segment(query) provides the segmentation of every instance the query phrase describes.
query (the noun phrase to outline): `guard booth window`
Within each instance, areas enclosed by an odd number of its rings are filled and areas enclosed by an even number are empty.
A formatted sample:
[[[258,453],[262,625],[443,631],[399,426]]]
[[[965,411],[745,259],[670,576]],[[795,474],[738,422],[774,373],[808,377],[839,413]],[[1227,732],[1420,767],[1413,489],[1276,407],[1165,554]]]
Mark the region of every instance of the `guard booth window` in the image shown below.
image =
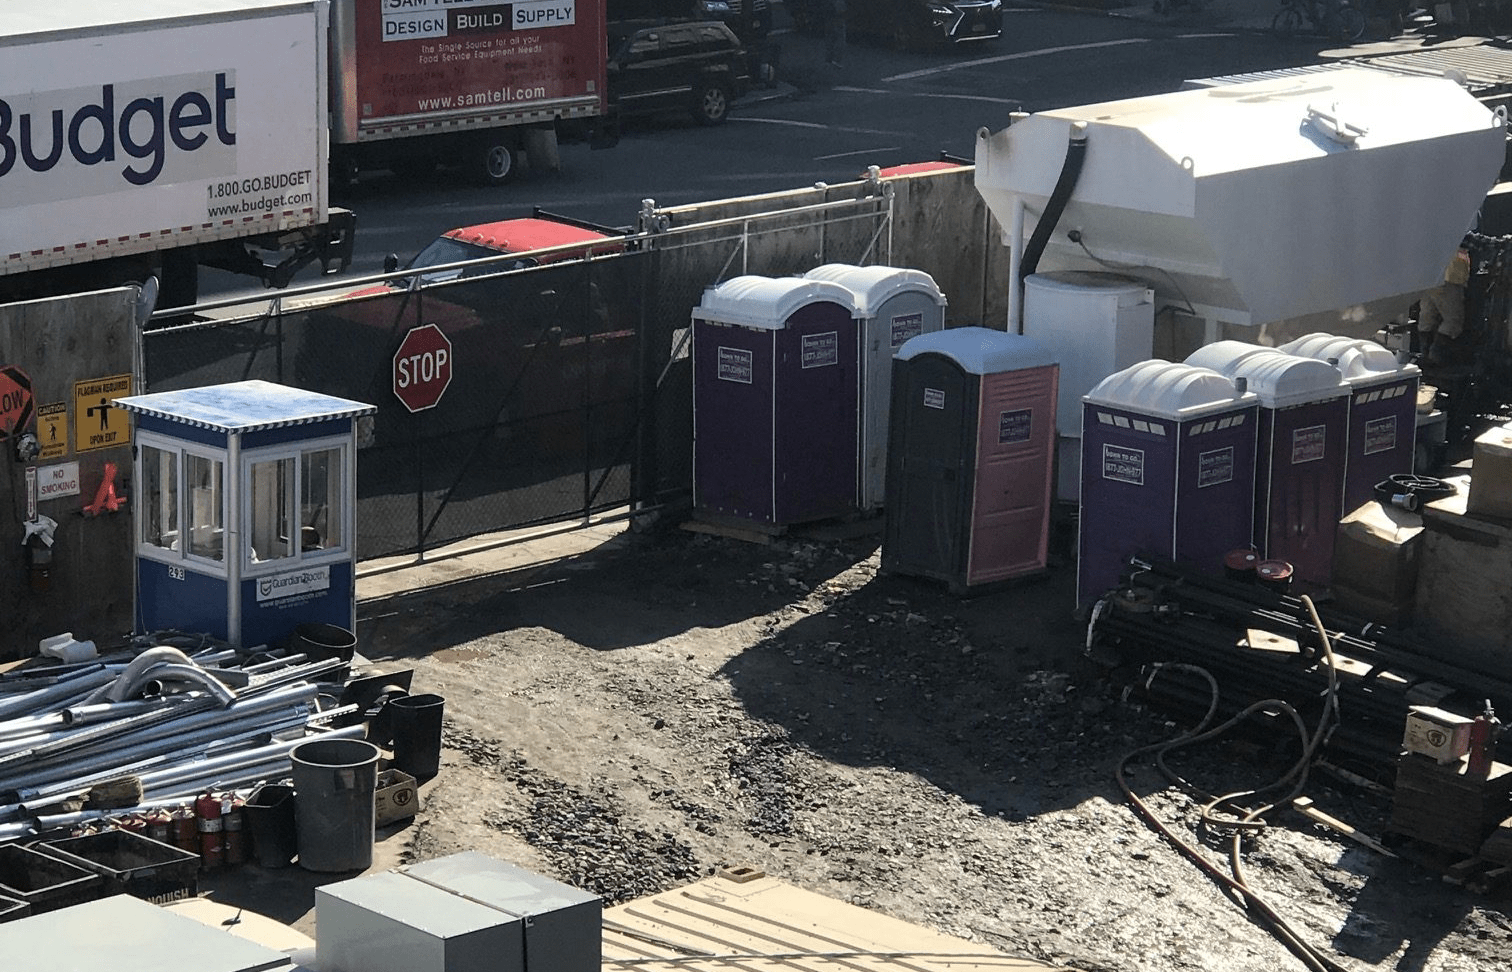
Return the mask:
[[[343,550],[342,519],[343,450],[338,447],[303,450],[299,453],[251,463],[249,480],[251,560],[257,563],[293,558],[303,553]]]
[[[185,454],[186,480],[191,501],[191,555],[219,562],[224,560],[225,516],[223,462],[191,454]]]
[[[176,550],[179,533],[177,452],[149,446],[142,446],[142,486],[144,495],[141,544],[165,550]]]
[[[224,561],[225,510],[226,506],[223,460],[143,443],[141,447],[144,500],[140,542],[143,547],[169,553],[174,558],[191,557],[220,563]],[[180,504],[181,482],[184,495],[188,498],[187,504]],[[187,536],[189,541],[186,549],[180,540]]]
[[[341,535],[342,508],[341,450],[334,448],[304,452],[301,457],[300,491],[301,501],[301,546],[304,551],[342,548],[345,540]]]

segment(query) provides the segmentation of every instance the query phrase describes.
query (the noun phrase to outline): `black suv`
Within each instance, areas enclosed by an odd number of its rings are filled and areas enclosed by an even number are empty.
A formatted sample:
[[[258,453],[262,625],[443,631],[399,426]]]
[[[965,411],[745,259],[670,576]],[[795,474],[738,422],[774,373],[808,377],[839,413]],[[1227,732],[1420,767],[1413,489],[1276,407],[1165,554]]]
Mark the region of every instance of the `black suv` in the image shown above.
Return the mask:
[[[608,74],[608,96],[612,110],[623,116],[687,111],[701,124],[712,125],[725,121],[731,101],[745,94],[751,87],[750,59],[737,36],[722,21],[674,22],[621,21],[608,24],[609,53]]]

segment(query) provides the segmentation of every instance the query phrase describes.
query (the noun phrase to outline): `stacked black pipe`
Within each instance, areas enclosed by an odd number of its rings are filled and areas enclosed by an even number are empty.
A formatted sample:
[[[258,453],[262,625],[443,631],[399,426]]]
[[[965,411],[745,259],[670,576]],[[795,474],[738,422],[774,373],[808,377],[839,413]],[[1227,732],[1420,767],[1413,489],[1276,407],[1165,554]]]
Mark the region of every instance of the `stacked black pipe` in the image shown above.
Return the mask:
[[[1214,676],[1220,688],[1218,716],[1222,719],[1259,700],[1277,697],[1292,704],[1313,726],[1328,687],[1328,673],[1316,628],[1301,598],[1253,584],[1203,576],[1164,558],[1137,556],[1131,560],[1122,585],[1099,603],[1089,620],[1088,652],[1152,703],[1196,723],[1211,703],[1207,681],[1180,671],[1150,676],[1158,662],[1178,662],[1201,666]],[[1385,782],[1392,778],[1408,710],[1413,705],[1433,705],[1469,716],[1480,713],[1488,698],[1503,713],[1512,712],[1512,682],[1447,661],[1443,647],[1418,644],[1405,635],[1329,610],[1325,605],[1315,605],[1329,635],[1336,661],[1340,721],[1323,752],[1333,762]],[[1275,717],[1279,731],[1294,733],[1290,721]],[[1272,645],[1265,632],[1286,640]]]

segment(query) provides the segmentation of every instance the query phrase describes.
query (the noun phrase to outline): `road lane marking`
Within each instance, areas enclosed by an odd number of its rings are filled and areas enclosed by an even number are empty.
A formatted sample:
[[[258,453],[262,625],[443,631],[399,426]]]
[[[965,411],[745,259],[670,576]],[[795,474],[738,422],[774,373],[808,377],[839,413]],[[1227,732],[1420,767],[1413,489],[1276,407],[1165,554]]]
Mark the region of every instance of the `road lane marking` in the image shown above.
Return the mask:
[[[882,78],[883,82],[893,82],[931,76],[957,70],[979,66],[1061,53],[1126,45],[1149,43],[1149,38],[1129,38],[1055,47],[959,62]]]
[[[901,150],[902,146],[886,146],[888,147],[872,148],[848,152],[839,153],[815,157],[814,161],[829,161],[853,156],[864,155],[869,155],[875,153],[889,152]]]
[[[851,134],[863,134],[896,137],[906,133],[902,132],[829,125],[825,124],[787,119],[761,118],[732,115],[729,120],[733,122],[768,124],[810,129],[822,129]]]
[[[886,95],[893,98],[902,95],[924,98],[938,98],[985,102],[1008,105],[1018,107],[1022,105],[1022,99],[1006,98],[937,92],[900,92],[889,89],[878,89],[842,86],[838,86],[831,90],[852,93]]]

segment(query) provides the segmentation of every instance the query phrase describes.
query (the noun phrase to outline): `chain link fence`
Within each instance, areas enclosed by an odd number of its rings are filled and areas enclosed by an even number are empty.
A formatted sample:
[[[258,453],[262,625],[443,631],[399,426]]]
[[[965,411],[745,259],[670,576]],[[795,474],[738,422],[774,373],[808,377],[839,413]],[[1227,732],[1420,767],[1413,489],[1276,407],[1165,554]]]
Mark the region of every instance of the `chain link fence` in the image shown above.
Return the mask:
[[[411,286],[402,275],[334,298],[277,299],[254,313],[150,330],[144,334],[144,376],[150,392],[257,378],[377,405],[377,413],[359,424],[357,556],[365,559],[423,552],[458,540],[496,531],[583,519],[606,510],[686,505],[692,492],[691,319],[705,288],[741,274],[798,275],[824,263],[893,263],[897,200],[892,188],[863,183],[641,213],[641,226],[624,253],[495,272]],[[451,340],[452,379],[435,406],[412,413],[394,394],[396,350],[409,330],[433,323]],[[960,251],[945,250],[939,267],[903,262],[938,274],[960,273]],[[984,235],[950,226],[944,231],[964,239],[975,255]],[[920,248],[911,240],[903,256]]]

